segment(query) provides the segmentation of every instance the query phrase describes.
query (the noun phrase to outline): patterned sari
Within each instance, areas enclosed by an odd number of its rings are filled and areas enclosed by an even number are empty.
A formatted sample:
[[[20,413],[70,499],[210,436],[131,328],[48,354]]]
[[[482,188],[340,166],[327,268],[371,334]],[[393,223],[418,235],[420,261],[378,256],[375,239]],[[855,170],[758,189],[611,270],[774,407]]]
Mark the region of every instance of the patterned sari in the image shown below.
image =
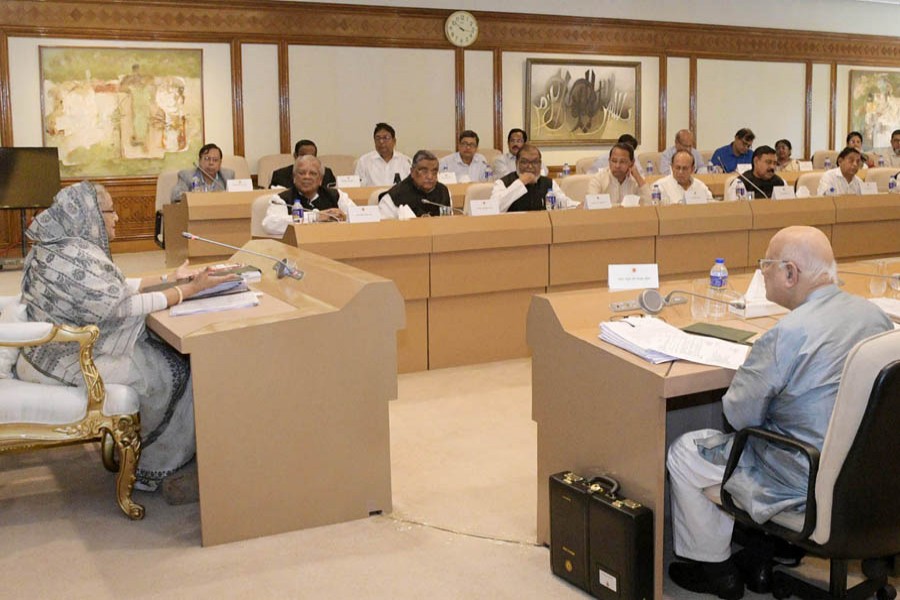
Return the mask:
[[[164,478],[190,461],[195,451],[192,393],[188,360],[160,340],[149,335],[144,324],[146,315],[135,308],[151,304],[132,301],[134,292],[111,258],[108,239],[94,184],[82,182],[59,191],[52,206],[37,216],[27,231],[27,236],[34,244],[25,261],[22,287],[29,321],[45,321],[76,326],[91,324],[99,326],[100,336],[94,349],[95,362],[105,382],[130,385],[139,394],[143,445],[137,476],[138,488],[153,490]],[[24,380],[80,386],[84,384],[80,372],[78,350],[73,344],[48,344],[39,347],[24,349],[17,364],[17,375]]]

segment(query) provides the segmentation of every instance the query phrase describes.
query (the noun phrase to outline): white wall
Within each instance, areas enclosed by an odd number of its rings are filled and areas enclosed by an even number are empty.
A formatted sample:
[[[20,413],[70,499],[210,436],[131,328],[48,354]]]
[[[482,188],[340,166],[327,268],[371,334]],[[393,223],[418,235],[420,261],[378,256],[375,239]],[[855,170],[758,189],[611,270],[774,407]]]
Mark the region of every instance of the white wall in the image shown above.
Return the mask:
[[[411,157],[416,150],[423,148],[455,148],[455,119],[454,52],[446,50],[305,46],[290,46],[289,51],[291,115],[291,139],[309,138],[317,142],[320,154],[351,154],[357,156],[373,150],[372,132],[377,122],[388,122],[397,132],[397,150]]]
[[[830,99],[830,65],[824,64],[813,64],[811,116],[811,131],[809,157],[819,150],[828,149],[828,130]],[[794,142],[793,156],[799,157],[802,153],[800,146]]]
[[[690,60],[686,58],[667,58],[667,116],[665,142],[666,147],[673,145],[676,132],[682,129],[689,129],[690,119]]]
[[[481,148],[493,148],[493,115],[494,111],[493,92],[493,56],[491,52],[485,51],[465,51],[465,128],[473,130],[479,135]]]
[[[245,155],[252,173],[257,173],[257,162],[260,156],[280,153],[280,129],[278,95],[278,60],[277,45],[246,44],[241,46]]]

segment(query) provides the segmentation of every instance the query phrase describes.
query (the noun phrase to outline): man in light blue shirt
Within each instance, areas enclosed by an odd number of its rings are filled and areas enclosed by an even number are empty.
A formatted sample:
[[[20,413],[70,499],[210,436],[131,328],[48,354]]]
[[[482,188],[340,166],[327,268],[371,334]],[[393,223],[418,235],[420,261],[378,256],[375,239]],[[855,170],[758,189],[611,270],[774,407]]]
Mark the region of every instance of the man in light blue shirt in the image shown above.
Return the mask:
[[[791,310],[778,324],[757,340],[722,400],[724,416],[735,429],[756,426],[803,441],[821,450],[846,358],[855,343],[894,327],[882,309],[864,299],[841,291],[836,285],[836,266],[828,238],[814,227],[796,226],[780,230],[770,241],[765,258],[759,262],[765,280],[766,298]],[[704,488],[721,483],[734,435],[706,429],[683,434],[669,449],[667,463],[671,486],[673,529],[676,555],[691,561],[670,564],[669,577],[681,587],[695,592],[716,594],[723,598],[739,598],[744,586],[742,575],[731,557],[732,517],[703,495]],[[725,487],[757,522],[764,522],[780,511],[802,509],[807,495],[808,464],[802,455],[756,440]]]
[[[440,172],[455,172],[458,183],[480,182],[487,181],[486,171],[489,167],[484,156],[477,152],[480,141],[479,137],[473,130],[465,130],[458,136],[457,152],[441,158],[439,168]]]
[[[694,158],[694,165],[695,173],[699,172],[706,167],[705,162],[699,151],[695,149],[694,144],[695,142],[693,133],[687,129],[682,129],[677,132],[675,136],[674,145],[663,152],[660,156],[660,175],[671,175],[671,166],[672,158],[677,151],[681,150],[690,152]]]

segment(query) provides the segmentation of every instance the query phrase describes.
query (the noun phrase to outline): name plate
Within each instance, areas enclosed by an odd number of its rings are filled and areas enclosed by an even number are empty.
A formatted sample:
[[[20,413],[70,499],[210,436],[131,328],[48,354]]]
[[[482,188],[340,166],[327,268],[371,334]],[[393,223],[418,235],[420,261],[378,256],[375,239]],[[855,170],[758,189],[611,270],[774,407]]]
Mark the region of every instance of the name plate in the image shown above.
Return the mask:
[[[736,173],[740,173],[741,174],[747,171],[748,170],[752,169],[752,164],[748,163],[738,163],[736,166]]]
[[[455,172],[449,171],[443,171],[438,173],[438,181],[444,185],[453,184],[457,184],[457,176]]]
[[[783,186],[773,186],[773,194],[772,198],[775,200],[782,200],[793,199],[796,197],[795,192],[793,187],[788,185]]]
[[[610,196],[609,194],[589,194],[585,196],[585,200],[582,207],[587,210],[608,209],[612,207]]]
[[[359,176],[355,175],[340,175],[336,177],[337,188],[356,188],[361,187],[361,181]]]
[[[812,171],[814,170],[812,161],[798,161],[799,165],[799,169],[801,172]]]
[[[704,204],[708,203],[708,198],[706,195],[699,192],[695,190],[689,190],[685,192],[684,203],[689,205],[694,204]]]
[[[495,199],[487,199],[483,200],[469,200],[469,214],[472,216],[476,216],[499,215],[499,202]]]
[[[658,264],[628,264],[618,265],[610,264],[608,267],[608,288],[611,290],[629,290],[634,289],[659,288],[658,269]]]
[[[365,223],[378,222],[382,219],[378,205],[353,205],[349,207],[349,211],[347,217],[349,223]]]
[[[232,179],[226,181],[226,190],[229,192],[248,191],[252,191],[253,187],[252,180],[248,178],[249,179]]]
[[[864,195],[869,195],[878,194],[877,184],[873,181],[866,181],[861,183],[861,193]]]
[[[621,206],[626,208],[633,207],[638,207],[640,204],[640,196],[632,194],[624,195]]]

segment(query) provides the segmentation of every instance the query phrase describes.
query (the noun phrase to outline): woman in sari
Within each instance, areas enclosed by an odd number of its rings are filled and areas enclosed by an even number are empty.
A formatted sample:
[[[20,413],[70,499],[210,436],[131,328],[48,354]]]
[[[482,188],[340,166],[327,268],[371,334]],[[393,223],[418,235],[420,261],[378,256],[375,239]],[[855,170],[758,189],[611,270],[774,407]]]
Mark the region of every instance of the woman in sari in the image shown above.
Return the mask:
[[[98,325],[100,336],[94,348],[95,361],[104,381],[132,386],[140,397],[142,452],[138,466],[136,489],[155,491],[162,481],[190,462],[195,452],[195,440],[189,359],[148,333],[144,324],[147,313],[164,309],[228,278],[210,276],[207,271],[192,271],[184,264],[173,273],[174,278],[190,280],[161,292],[141,293],[145,287],[167,280],[168,276],[139,279],[126,278],[111,259],[109,241],[114,238],[117,216],[110,196],[102,186],[82,182],[59,191],[51,207],[38,215],[27,230],[27,236],[34,243],[24,263],[22,293],[29,321],[44,321],[75,326]],[[78,348],[70,344],[49,344],[23,350],[17,364],[17,375],[23,380],[72,385],[84,385],[80,373]]]

